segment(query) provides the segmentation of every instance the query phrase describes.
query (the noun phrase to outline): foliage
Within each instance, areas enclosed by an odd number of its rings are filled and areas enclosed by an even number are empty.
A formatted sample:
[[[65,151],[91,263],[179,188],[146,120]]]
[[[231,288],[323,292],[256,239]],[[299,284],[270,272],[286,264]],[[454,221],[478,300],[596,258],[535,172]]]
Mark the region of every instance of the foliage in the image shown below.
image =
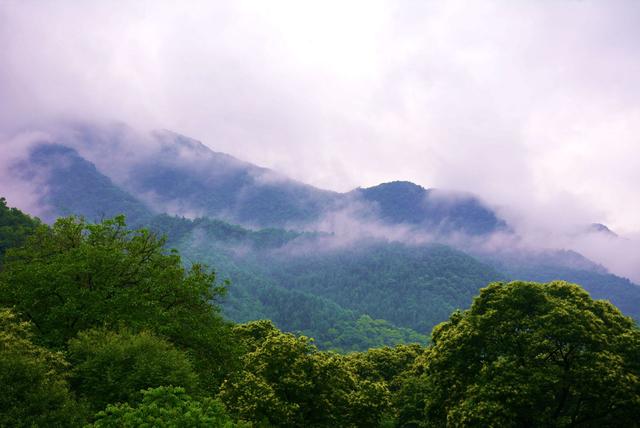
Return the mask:
[[[418,357],[424,353],[425,348],[416,344],[409,345],[399,345],[395,347],[386,347],[369,349],[368,351],[348,354],[345,358],[352,372],[360,379],[385,384],[390,394],[390,404],[379,422],[381,426],[394,426],[400,409],[404,403],[398,401],[398,392],[405,383],[406,379]]]
[[[0,263],[3,256],[8,248],[16,247],[22,245],[26,239],[35,229],[39,223],[39,219],[33,219],[16,208],[8,208],[5,197],[0,197]]]
[[[121,329],[118,333],[101,329],[96,329],[78,333],[78,337],[71,340],[68,349],[69,360],[73,367],[71,379],[71,385],[78,395],[90,402],[95,410],[101,409],[110,403],[133,401],[137,398],[140,390],[155,387],[172,385],[184,387],[188,390],[194,390],[197,384],[197,377],[185,353],[178,350],[170,343],[147,332],[135,334],[126,329]]]
[[[282,333],[265,321],[235,328],[249,350],[243,358],[243,369],[223,384],[219,396],[233,414],[243,419],[266,423],[275,426],[299,427],[360,426],[375,426],[387,409],[389,400],[385,384],[357,378],[350,369],[344,358],[336,354],[319,352],[305,336],[299,337]]]
[[[147,427],[170,428],[186,427],[195,428],[215,427],[220,428],[249,427],[250,425],[242,423],[234,423],[226,413],[222,404],[216,400],[208,398],[197,400],[187,395],[185,389],[180,387],[160,387],[148,389],[142,392],[143,397],[141,403],[133,406],[128,403],[107,406],[106,410],[98,413],[92,426],[98,428],[128,428]]]
[[[427,337],[411,329],[398,326],[379,318],[375,319],[357,310],[348,309],[336,303],[331,295],[319,296],[314,290],[306,291],[300,289],[282,287],[276,274],[272,270],[284,270],[290,267],[286,260],[268,255],[292,240],[314,240],[314,235],[297,233],[273,229],[253,231],[216,220],[204,219],[189,220],[166,216],[156,216],[151,225],[152,229],[160,233],[167,233],[170,239],[169,244],[178,248],[185,258],[203,261],[216,267],[220,276],[229,278],[234,285],[223,302],[224,314],[237,323],[266,318],[284,330],[314,337],[319,348],[344,352],[363,350],[378,346],[391,346],[401,343],[426,343]],[[342,278],[332,275],[332,282],[353,279],[346,276]],[[332,261],[339,262],[332,254],[328,254]],[[358,287],[365,280],[354,281]],[[237,247],[242,249],[241,255],[236,254]],[[328,275],[332,274],[332,266],[328,266]]]
[[[320,234],[296,233],[279,229],[251,230],[216,220],[204,219],[189,220],[166,216],[156,216],[152,224],[153,229],[169,234],[171,246],[177,247],[185,257],[215,265],[220,277],[229,278],[234,285],[223,303],[224,315],[237,322],[268,318],[285,331],[296,332],[315,338],[319,348],[343,351],[365,350],[371,347],[426,341],[415,332],[426,334],[454,310],[466,308],[482,286],[492,281],[519,278],[545,281],[560,278],[577,281],[597,298],[608,298],[626,313],[635,317],[639,313],[640,287],[613,275],[580,269],[563,269],[559,265],[543,266],[527,254],[524,263],[535,264],[535,269],[506,271],[504,264],[494,263],[498,270],[463,253],[442,245],[403,245],[398,243],[362,241],[332,248],[332,237]]]
[[[408,328],[397,327],[385,320],[379,319],[374,319],[367,315],[362,315],[355,320],[349,319],[344,321],[339,320],[326,330],[318,332],[318,340],[322,340],[324,348],[341,352],[346,352],[359,350],[361,351],[384,346],[394,346],[399,344],[418,343],[425,345],[427,342],[427,336],[418,333]]]
[[[262,265],[280,286],[327,298],[348,309],[377,318],[386,320],[397,326],[409,328],[426,334],[438,323],[446,319],[453,310],[467,307],[469,302],[482,286],[501,277],[499,272],[463,253],[442,245],[431,245],[413,246],[389,242],[361,242],[342,248],[290,254],[277,258],[265,258]]]
[[[187,349],[195,357],[196,369],[207,374],[202,380],[209,386],[220,381],[233,361],[233,350],[223,338],[229,334],[229,328],[210,301],[220,296],[225,288],[215,283],[215,275],[196,263],[188,270],[183,267],[178,253],[166,253],[163,247],[164,241],[145,230],[129,231],[122,216],[95,224],[90,224],[79,218],[61,218],[52,227],[40,226],[23,247],[8,251],[4,268],[0,274],[0,303],[15,307],[17,311],[32,320],[38,331],[40,341],[49,346],[61,348],[80,331],[98,327],[117,328],[124,325],[137,329],[145,329],[168,338],[180,348]]]
[[[66,372],[68,365],[61,353],[50,351],[32,343],[32,325],[27,322],[21,322],[13,312],[7,309],[0,309],[0,383],[2,390],[0,397],[0,427],[65,426],[81,426],[83,411],[76,403],[68,387]]]
[[[568,282],[580,284],[593,298],[609,300],[626,315],[633,317],[636,321],[640,321],[640,287],[627,279],[608,273],[600,266],[576,266],[563,266],[560,262],[564,252],[554,252],[552,261],[537,262],[534,258],[529,257],[525,263],[512,263],[508,269],[501,267],[510,278],[539,282],[548,282],[560,278]]]
[[[624,316],[608,302],[592,300],[580,287],[565,282],[539,283],[514,282],[509,284],[495,283],[482,290],[468,311],[454,313],[448,321],[435,328],[432,334],[433,343],[429,351],[416,365],[413,376],[409,377],[401,398],[406,403],[400,419],[402,426],[589,426],[635,426],[640,418],[640,330],[630,318]]]
[[[427,328],[450,310],[466,305],[478,286],[500,274],[464,254],[442,246],[411,246],[378,242],[315,251],[326,237],[275,230],[252,231],[217,221],[157,217],[153,229],[166,232],[187,258],[215,263],[240,283],[225,305],[243,316],[265,316],[273,319],[234,325],[222,320],[217,305],[225,289],[207,269],[195,263],[186,269],[176,251],[167,252],[164,240],[145,230],[127,230],[122,216],[93,225],[79,218],[64,218],[50,228],[8,209],[2,200],[0,219],[9,219],[0,237],[15,237],[0,269],[0,304],[14,308],[0,311],[0,426],[76,426],[89,421],[88,410],[107,408],[95,416],[94,426],[272,426],[295,427],[541,426],[634,427],[640,419],[640,332],[635,323],[606,302],[592,300],[580,287],[562,282],[494,284],[482,290],[468,311],[454,311],[449,320],[433,329],[431,345],[399,345],[343,355],[319,350],[305,334],[317,335],[324,347],[345,351],[412,341],[426,343],[425,337],[399,325]],[[275,325],[296,331],[298,335],[281,332]]]
[[[400,345],[394,347],[385,347],[369,349],[368,351],[359,353],[351,353],[346,356],[352,367],[354,372],[360,377],[374,381],[383,381],[389,386],[390,390],[394,392],[398,390],[400,386],[398,382],[402,377],[413,365],[418,357],[424,353],[424,348],[416,344]]]

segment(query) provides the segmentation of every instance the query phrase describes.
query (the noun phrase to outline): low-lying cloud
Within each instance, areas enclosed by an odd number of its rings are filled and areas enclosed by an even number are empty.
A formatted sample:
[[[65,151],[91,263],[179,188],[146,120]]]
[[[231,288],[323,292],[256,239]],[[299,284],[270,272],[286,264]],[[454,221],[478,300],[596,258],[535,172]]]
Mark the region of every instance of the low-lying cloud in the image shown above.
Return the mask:
[[[27,212],[37,208],[37,189],[16,182],[6,166],[26,151],[34,133],[61,121],[124,122],[143,133],[151,129],[170,129],[195,138],[213,148],[323,188],[341,191],[398,179],[410,180],[424,186],[474,192],[495,208],[531,245],[575,248],[636,280],[640,202],[636,187],[640,177],[640,5],[634,1],[513,2],[504,0],[476,2],[355,1],[314,3],[293,1],[177,2],[147,0],[112,3],[66,1],[42,2],[25,0],[0,3],[0,131],[2,143],[0,191]],[[118,146],[105,139],[103,153],[79,153],[92,159],[100,169],[110,168],[116,182],[127,171],[115,172],[118,156],[134,157],[150,149],[137,136]],[[576,229],[593,222],[604,222],[627,239],[618,241],[569,237]]]

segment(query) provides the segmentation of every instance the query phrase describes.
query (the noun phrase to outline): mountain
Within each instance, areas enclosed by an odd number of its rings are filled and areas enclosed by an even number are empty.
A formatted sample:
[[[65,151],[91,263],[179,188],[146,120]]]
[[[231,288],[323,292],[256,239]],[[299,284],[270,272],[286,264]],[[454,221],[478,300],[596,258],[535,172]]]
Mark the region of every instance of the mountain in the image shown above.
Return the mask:
[[[223,153],[214,151],[196,140],[168,131],[158,131],[148,134],[139,134],[124,125],[98,126],[77,122],[52,131],[52,140],[57,145],[73,149],[122,189],[142,202],[146,210],[190,217],[212,217],[253,228],[278,227],[299,230],[315,230],[319,222],[346,212],[352,221],[408,226],[432,234],[460,233],[478,235],[506,229],[506,224],[475,196],[426,188],[407,182],[394,182],[344,193],[323,190],[291,179],[275,171],[245,162]],[[78,192],[91,191],[88,186],[82,190],[83,182],[72,183]],[[84,167],[76,158],[66,170]],[[66,199],[63,208],[73,206]],[[40,159],[46,158],[46,153],[41,153]],[[138,152],[131,147],[142,147]]]
[[[409,182],[398,181],[341,193],[321,190],[210,149],[197,141],[166,131],[141,136],[123,126],[102,128],[86,126],[55,134],[50,141],[35,145],[26,159],[12,167],[15,174],[40,186],[45,221],[52,221],[56,216],[74,214],[94,220],[125,213],[130,225],[147,227],[168,237],[168,246],[178,248],[188,262],[204,262],[216,268],[221,279],[229,279],[232,285],[223,306],[225,315],[236,322],[269,317],[283,330],[296,331],[315,337],[319,346],[344,351],[423,340],[434,325],[445,320],[453,309],[464,309],[478,290],[490,282],[514,279],[544,281],[562,279],[582,284],[595,297],[609,299],[626,313],[640,320],[640,287],[573,252],[553,251],[538,253],[506,249],[488,254],[477,254],[433,242],[450,242],[447,236],[471,236],[477,241],[496,231],[513,234],[508,225],[473,195],[427,189]],[[320,229],[316,226],[332,216],[342,220],[347,219],[346,229]],[[405,235],[377,233],[388,229],[405,231]],[[428,239],[405,239],[425,235]]]
[[[388,224],[408,224],[420,226],[421,229],[443,234],[458,232],[474,235],[486,234],[507,229],[506,223],[500,219],[477,198],[472,195],[425,188],[407,181],[396,181],[367,188],[360,188],[350,192],[359,200],[366,201],[373,204],[374,211],[381,220]]]
[[[605,225],[600,223],[591,223],[587,228],[587,233],[595,233],[602,234],[609,237],[613,238],[617,238],[619,236],[618,235]]]
[[[442,245],[426,245],[416,246],[377,240],[362,241],[346,245],[334,245],[334,237],[318,234],[302,234],[275,229],[253,231],[216,220],[201,219],[191,220],[160,215],[150,224],[151,228],[161,233],[168,231],[169,243],[188,259],[202,261],[216,268],[219,275],[230,280],[232,285],[225,307],[228,316],[237,321],[254,319],[257,312],[274,320],[284,329],[313,332],[316,338],[325,336],[328,330],[338,327],[336,315],[342,311],[391,322],[390,326],[396,326],[425,334],[436,324],[446,319],[452,310],[465,308],[481,287],[490,282],[507,278],[494,269],[461,252]]]
[[[98,171],[94,164],[81,157],[74,149],[58,144],[43,143],[36,146],[30,153],[29,158],[14,166],[14,171],[25,179],[41,184],[43,191],[40,202],[45,208],[43,219],[49,222],[60,216],[73,215],[81,215],[90,220],[95,221],[124,213],[132,224],[143,224],[153,214],[147,206],[113,183],[111,179]]]
[[[126,186],[128,190],[147,199],[153,207],[171,207],[175,213],[220,218],[242,224],[259,227],[278,227],[308,223],[317,220],[323,211],[332,206],[337,197],[336,193],[319,189],[290,179],[265,168],[261,168],[223,153],[214,152],[199,142],[167,131],[153,134],[159,143],[159,149],[151,156],[133,165]]]
[[[407,327],[425,334],[456,309],[464,309],[481,288],[492,282],[507,279],[504,275],[466,254],[447,246],[435,244],[421,245],[408,245],[397,242],[374,241],[357,243],[348,247],[310,252],[288,251],[283,255],[268,258],[269,262],[261,264],[277,283],[286,288],[300,290],[328,298],[344,307],[387,320],[398,326]]]
[[[229,293],[223,303],[224,314],[231,320],[241,322],[264,318],[271,320],[284,330],[299,332],[314,338],[321,348],[346,351],[368,349],[369,347],[414,342],[426,342],[426,331],[419,332],[400,323],[394,323],[369,311],[343,303],[334,292],[324,293],[298,286],[292,286],[276,274],[286,272],[289,265],[286,255],[290,246],[306,246],[327,236],[318,234],[293,232],[279,229],[250,230],[218,220],[202,218],[193,220],[163,215],[154,218],[148,225],[151,229],[168,237],[168,246],[177,249],[185,259],[202,262],[215,267],[219,278],[230,281]],[[347,278],[341,278],[341,283],[347,290]],[[328,251],[327,256],[334,254]]]
[[[353,340],[336,342],[335,338],[354,328],[352,324],[340,326],[341,321],[365,316],[390,322],[389,327],[405,328],[425,335],[436,324],[445,320],[452,310],[465,308],[480,289],[491,282],[515,280],[546,281],[560,279],[581,284],[596,298],[609,299],[627,314],[640,320],[640,287],[609,272],[573,251],[552,251],[540,253],[522,252],[516,255],[479,259],[447,246],[434,244],[412,245],[375,239],[344,243],[334,235],[295,232],[278,229],[249,230],[217,220],[203,219],[189,220],[164,215],[156,217],[149,227],[159,232],[168,234],[170,246],[176,247],[187,259],[202,261],[216,268],[220,276],[231,281],[232,286],[224,306],[226,315],[236,321],[244,321],[258,317],[273,319],[285,331],[301,331],[316,338],[321,346],[336,346],[342,349],[356,349]],[[389,332],[387,339],[397,334]]]
[[[387,224],[408,224],[430,232],[484,234],[504,229],[507,225],[472,195],[455,194],[422,187],[408,182],[392,182],[369,188],[340,193],[323,190],[292,180],[274,171],[243,162],[223,153],[214,152],[199,142],[167,131],[155,133],[161,148],[156,154],[135,165],[126,186],[133,194],[150,195],[152,205],[162,207],[178,207],[176,214],[193,213],[199,216],[215,217],[252,227],[286,227],[301,230],[312,228],[314,223],[335,212],[348,210],[356,215],[355,220],[381,221]]]

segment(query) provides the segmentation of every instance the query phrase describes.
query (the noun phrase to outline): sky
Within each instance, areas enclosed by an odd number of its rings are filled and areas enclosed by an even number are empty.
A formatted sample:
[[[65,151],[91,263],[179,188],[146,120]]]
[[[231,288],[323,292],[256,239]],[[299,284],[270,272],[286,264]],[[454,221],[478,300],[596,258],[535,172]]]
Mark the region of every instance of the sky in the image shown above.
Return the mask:
[[[170,129],[202,141],[211,148],[278,171],[319,187],[341,191],[401,179],[432,187],[474,192],[497,209],[504,218],[544,240],[555,232],[594,222],[604,222],[621,235],[636,236],[640,231],[640,8],[640,1],[375,1],[130,1],[0,1],[0,139],[5,141],[3,158],[9,158],[21,140],[10,136],[44,120],[67,119],[121,121],[139,129]]]

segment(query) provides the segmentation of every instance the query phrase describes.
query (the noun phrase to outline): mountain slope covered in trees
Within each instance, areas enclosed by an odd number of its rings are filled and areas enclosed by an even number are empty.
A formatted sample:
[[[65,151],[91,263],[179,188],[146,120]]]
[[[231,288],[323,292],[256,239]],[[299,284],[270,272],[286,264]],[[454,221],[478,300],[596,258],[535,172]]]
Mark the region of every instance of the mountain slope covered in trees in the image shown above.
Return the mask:
[[[346,354],[319,351],[307,337],[280,332],[268,319],[238,325],[222,319],[218,303],[227,288],[211,271],[197,263],[184,263],[177,251],[168,251],[163,239],[145,229],[129,230],[121,216],[95,224],[73,217],[61,218],[52,226],[34,222],[32,232],[7,250],[0,271],[0,409],[0,425],[15,427],[63,426],[126,427],[132,426],[315,427],[436,427],[452,424],[460,426],[572,426],[577,421],[586,426],[636,426],[640,416],[640,363],[640,328],[606,301],[594,300],[578,286],[560,281],[545,284],[528,282],[494,283],[482,288],[468,310],[452,312],[447,321],[432,329],[430,345],[399,345]],[[21,220],[13,223],[19,235],[28,217],[1,204],[0,212]],[[13,233],[13,227],[0,229],[3,236]]]
[[[423,333],[445,319],[452,310],[465,308],[471,298],[485,284],[492,281],[522,278],[529,280],[573,279],[585,283],[585,287],[601,298],[608,298],[625,309],[625,313],[640,319],[639,306],[633,303],[640,295],[640,287],[603,270],[593,271],[591,265],[571,269],[561,264],[547,264],[537,272],[533,270],[508,271],[494,268],[452,248],[441,245],[411,245],[376,240],[362,241],[345,244],[329,235],[308,233],[304,234],[276,229],[253,231],[219,221],[200,219],[195,221],[160,215],[151,226],[156,231],[171,231],[169,244],[176,247],[189,259],[205,261],[216,267],[223,278],[229,278],[233,284],[224,311],[235,321],[253,320],[257,312],[276,321],[277,325],[288,331],[301,331],[322,339],[333,318],[318,306],[300,303],[303,296],[321,298],[315,302],[326,302],[357,313],[390,321],[394,324]]]
[[[640,286],[587,264],[567,265],[557,252],[546,262],[527,253],[518,260],[508,257],[494,258],[468,254],[435,242],[452,234],[463,240],[467,235],[479,240],[495,231],[508,234],[513,232],[496,214],[471,195],[452,194],[403,182],[393,182],[342,194],[320,190],[212,150],[194,140],[166,131],[142,137],[125,126],[101,128],[75,125],[52,140],[58,144],[44,143],[34,146],[29,157],[18,168],[25,179],[43,183],[42,201],[49,222],[59,215],[76,214],[93,221],[123,213],[131,225],[144,226],[168,236],[169,246],[177,248],[187,261],[203,261],[216,268],[221,278],[230,279],[233,284],[222,306],[226,317],[241,322],[263,318],[272,319],[280,329],[312,335],[321,347],[344,350],[424,340],[426,333],[455,309],[463,309],[482,286],[491,281],[513,279],[547,281],[559,279],[579,282],[596,297],[609,299],[627,314],[640,319]],[[335,230],[318,227],[320,218],[328,220],[320,225],[347,221]],[[176,217],[164,213],[184,213],[195,219]]]

